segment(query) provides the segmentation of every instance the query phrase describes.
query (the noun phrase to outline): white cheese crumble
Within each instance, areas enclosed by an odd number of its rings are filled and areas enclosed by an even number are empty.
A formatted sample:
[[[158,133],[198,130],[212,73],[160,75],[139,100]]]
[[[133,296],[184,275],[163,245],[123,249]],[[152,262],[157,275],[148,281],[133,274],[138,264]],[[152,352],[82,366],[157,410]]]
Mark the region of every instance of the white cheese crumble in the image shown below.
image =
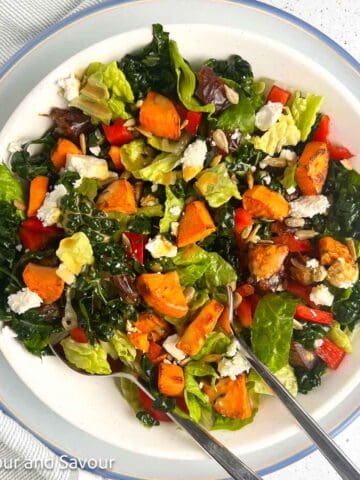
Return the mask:
[[[151,192],[153,193],[157,192],[159,186],[157,185],[159,184],[152,184],[151,187]]]
[[[314,286],[311,291],[310,296],[310,300],[317,305],[330,306],[333,304],[334,299],[334,295],[329,291],[328,287],[322,284],[319,285],[315,286]]]
[[[239,140],[241,138],[242,134],[239,129],[234,129],[236,130],[232,133],[230,138],[235,141]]]
[[[108,164],[105,159],[100,159],[96,157],[88,155],[68,154],[66,159],[66,163],[65,170],[70,171],[77,172],[81,178],[95,178],[101,180],[106,180],[109,176]]]
[[[94,147],[90,147],[89,150],[94,156],[98,157],[100,155],[101,151],[101,150],[100,146],[92,146]]]
[[[235,338],[228,348],[225,354],[225,358],[222,358],[218,364],[218,371],[221,377],[229,376],[233,380],[235,380],[237,376],[246,371],[247,372],[250,370],[251,366],[245,357],[241,354],[240,350],[240,346],[237,340]]]
[[[61,212],[59,207],[61,199],[68,193],[64,185],[60,184],[61,185],[56,185],[52,191],[47,193],[44,201],[42,205],[37,212],[37,218],[46,226],[54,225],[58,222]]]
[[[296,188],[293,186],[290,187],[286,189],[287,194],[291,195],[296,192]]]
[[[42,300],[40,296],[36,293],[32,291],[28,288],[24,288],[9,296],[7,301],[9,307],[14,313],[19,314],[24,314],[27,310],[38,307],[42,304]]]
[[[178,233],[179,226],[179,222],[171,222],[170,225],[170,232],[173,236],[177,237]]]
[[[181,208],[178,206],[173,206],[175,207],[170,207],[169,212],[172,216],[176,216],[180,215],[181,211]]]
[[[296,218],[311,218],[318,214],[325,214],[330,205],[327,197],[323,195],[316,195],[312,196],[303,196],[291,202],[290,203],[290,216]]]
[[[151,254],[153,258],[168,257],[175,257],[177,253],[177,247],[166,239],[165,237],[159,234],[154,239],[150,239],[147,243],[145,247]]]
[[[15,142],[10,142],[7,149],[9,153],[15,153],[22,150],[22,146],[21,143]]]
[[[180,361],[184,360],[186,358],[186,354],[180,349],[176,347],[176,345],[180,338],[177,334],[174,334],[168,337],[167,337],[162,346],[175,360]]]
[[[195,177],[203,168],[206,157],[207,151],[206,140],[197,139],[196,141],[188,145],[183,154],[181,160],[180,160],[183,166],[183,176],[185,181],[188,181]]]
[[[71,73],[68,77],[58,80],[57,83],[60,88],[63,89],[63,95],[65,99],[69,102],[70,102],[79,95],[80,85],[80,81],[75,77],[74,73]]]
[[[138,333],[139,331],[139,329],[135,327],[133,323],[129,320],[127,320],[126,323],[126,331],[129,333]]]
[[[315,349],[320,348],[323,344],[324,343],[323,339],[316,339],[314,342],[314,347]]]
[[[306,267],[313,269],[316,269],[319,265],[319,261],[315,258],[313,258],[306,261]]]
[[[279,119],[282,113],[283,108],[283,104],[279,102],[273,102],[269,101],[269,102],[259,109],[255,116],[255,125],[258,129],[262,131],[266,131],[270,129]]]
[[[289,149],[282,149],[279,156],[280,158],[284,158],[289,162],[294,162],[297,158],[297,156],[295,152]]]

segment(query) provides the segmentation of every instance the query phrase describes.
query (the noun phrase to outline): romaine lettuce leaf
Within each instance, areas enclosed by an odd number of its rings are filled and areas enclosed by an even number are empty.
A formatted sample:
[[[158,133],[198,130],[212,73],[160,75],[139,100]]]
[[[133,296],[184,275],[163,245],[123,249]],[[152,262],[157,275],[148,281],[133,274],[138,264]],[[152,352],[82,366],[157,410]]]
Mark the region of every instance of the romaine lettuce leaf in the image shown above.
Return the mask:
[[[254,318],[251,330],[251,338],[252,348],[255,354],[272,372],[276,372],[288,365],[290,346],[293,328],[293,320],[295,311],[298,301],[290,295],[286,293],[266,294],[259,302],[255,311]]]
[[[214,104],[201,105],[194,95],[196,87],[196,77],[190,66],[185,62],[178,49],[177,43],[171,39],[169,42],[169,47],[170,57],[176,73],[177,79],[177,92],[180,100],[187,109],[191,111],[212,113],[216,110]]]
[[[257,409],[253,409],[252,416],[244,420],[240,419],[236,419],[228,417],[215,413],[214,422],[210,429],[211,430],[224,430],[235,431],[240,429],[252,422],[257,412]]]
[[[264,152],[270,155],[274,155],[275,153],[279,153],[284,146],[295,146],[300,140],[301,134],[295,123],[294,119],[290,112],[286,114],[282,114],[277,122],[266,132],[261,136],[255,136],[250,140],[254,145],[255,148]]]
[[[213,208],[217,208],[229,201],[233,197],[241,200],[241,196],[235,183],[230,178],[224,162],[214,167],[203,170],[199,176],[195,185],[198,191],[204,196],[208,203]]]
[[[171,223],[178,220],[184,207],[184,199],[176,197],[169,186],[166,186],[165,192],[166,194],[165,208],[165,212],[163,217],[160,222],[160,233],[167,233],[170,229]]]
[[[74,341],[70,336],[61,341],[65,356],[67,360],[78,368],[92,374],[111,374],[111,369],[107,359],[107,353],[103,347],[99,344],[92,345],[88,343],[79,343]]]
[[[192,357],[195,360],[199,360],[206,355],[213,354],[224,354],[231,342],[230,337],[221,332],[213,332],[208,335],[205,343],[197,354]]]
[[[136,357],[136,349],[125,334],[119,330],[115,330],[110,342],[114,348],[120,360],[126,363],[130,363],[134,361]]]
[[[151,160],[151,158],[146,155],[145,150],[146,144],[144,140],[140,138],[141,139],[136,139],[122,146],[120,150],[121,157],[121,161],[124,166],[128,171],[133,172],[137,170],[141,169],[148,165]]]
[[[277,378],[294,397],[296,397],[298,392],[298,386],[294,370],[290,365],[286,365],[276,372],[273,373]],[[254,389],[255,393],[259,394],[268,395],[273,395],[273,392],[257,373],[253,370],[249,373],[248,381],[254,383]]]
[[[240,98],[238,103],[229,107],[223,112],[220,115],[217,121],[217,127],[223,130],[228,131],[233,131],[238,128],[243,134],[249,134],[254,131],[255,119],[255,110],[249,98],[244,95],[240,95]]]
[[[189,411],[189,414],[192,420],[198,423],[202,419],[203,410],[207,410],[211,409],[209,398],[200,388],[197,377],[210,377],[214,382],[218,375],[215,370],[211,365],[199,362],[200,361],[191,361],[186,365],[184,374],[185,378],[185,385],[184,394],[185,402]]]
[[[160,137],[152,136],[147,139],[147,143],[152,147],[163,152],[172,153],[177,155],[181,155],[190,141],[191,135],[185,131],[183,131],[179,140],[175,141]]]
[[[132,172],[135,178],[153,182],[153,183],[167,185],[175,183],[176,179],[176,175],[169,175],[172,171],[175,168],[179,165],[180,161],[180,156],[173,154],[163,153],[156,156],[154,160],[147,166],[138,170]]]
[[[125,102],[130,103],[134,103],[134,95],[132,91],[131,86],[127,80],[124,74],[118,67],[116,61],[113,61],[106,65],[101,64],[100,72],[102,70],[103,80],[104,84],[109,88],[116,97],[118,97]]]
[[[182,286],[184,287],[193,286],[196,281],[202,278],[207,268],[206,263],[196,263],[198,264],[184,266],[178,270],[179,279]]]
[[[212,289],[219,287],[224,286],[231,283],[236,282],[237,278],[236,272],[230,264],[223,259],[220,255],[215,252],[210,252],[212,253],[208,253],[207,268],[204,275],[204,283],[207,288]]]
[[[4,201],[10,203],[17,201],[23,204],[24,202],[24,197],[22,188],[20,183],[14,176],[7,166],[3,164],[0,164],[0,201]]]
[[[131,116],[126,110],[126,105],[124,101],[113,95],[112,95],[110,99],[108,100],[107,104],[112,113],[112,119],[115,120],[119,118],[121,118],[125,120],[131,118]]]
[[[289,189],[292,187],[296,187],[297,183],[295,179],[296,165],[295,161],[293,164],[289,165],[285,168],[283,177],[280,181],[283,186],[285,189]]]
[[[290,108],[293,117],[297,126],[301,133],[301,141],[306,141],[316,120],[316,116],[319,111],[321,106],[323,102],[323,98],[324,97],[312,94],[307,94],[305,98],[301,98],[300,92],[296,92]]]
[[[341,348],[347,353],[352,353],[352,345],[350,336],[344,331],[342,330],[340,325],[339,323],[335,321],[330,331],[327,335],[328,338]]]

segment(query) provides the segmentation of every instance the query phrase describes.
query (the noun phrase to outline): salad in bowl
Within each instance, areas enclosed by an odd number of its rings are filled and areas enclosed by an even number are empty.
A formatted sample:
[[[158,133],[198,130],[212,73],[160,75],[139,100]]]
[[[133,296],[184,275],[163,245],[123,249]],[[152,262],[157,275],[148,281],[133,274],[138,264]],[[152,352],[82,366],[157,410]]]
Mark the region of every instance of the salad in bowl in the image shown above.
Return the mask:
[[[65,108],[54,107],[47,113],[54,124],[41,138],[10,146],[12,153],[8,163],[0,166],[0,208],[2,221],[0,246],[1,318],[30,352],[41,356],[49,353],[48,345],[59,339],[64,357],[75,367],[92,374],[109,374],[119,366],[144,378],[152,388],[154,402],[127,380],[121,380],[121,391],[140,421],[148,426],[157,425],[174,409],[211,429],[239,430],[255,418],[261,396],[273,394],[242,356],[230,328],[225,286],[232,286],[237,331],[294,396],[320,386],[324,373],[338,368],[352,349],[351,339],[359,319],[360,290],[358,264],[360,234],[360,175],[352,168],[351,151],[330,141],[330,118],[321,110],[323,99],[318,93],[302,92],[254,79],[250,64],[236,53],[225,59],[205,59],[195,72],[160,25],[153,25],[153,41],[143,49],[106,64],[93,61],[81,75],[59,79],[59,93],[68,102]]]

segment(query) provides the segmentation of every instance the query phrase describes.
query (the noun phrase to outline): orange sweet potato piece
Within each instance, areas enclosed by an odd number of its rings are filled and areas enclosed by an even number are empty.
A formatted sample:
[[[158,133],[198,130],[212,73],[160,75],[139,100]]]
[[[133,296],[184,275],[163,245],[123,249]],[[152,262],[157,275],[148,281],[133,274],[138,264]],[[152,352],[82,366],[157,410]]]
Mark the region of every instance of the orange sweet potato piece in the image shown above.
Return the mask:
[[[232,333],[232,331],[230,325],[229,309],[226,305],[218,321],[219,324],[222,328],[226,334],[231,335]]]
[[[177,238],[177,243],[178,247],[183,247],[202,240],[214,232],[216,228],[212,219],[203,201],[194,201],[186,205],[183,215],[180,220]]]
[[[147,304],[159,312],[165,315],[176,318],[182,318],[187,314],[188,308],[179,279],[177,272],[170,272],[163,274],[159,274],[155,273],[151,274],[141,274],[137,279],[137,288]]]
[[[170,331],[170,326],[167,322],[160,318],[154,313],[149,311],[145,311],[139,314],[137,321],[133,324],[140,332],[148,334],[148,338],[154,342],[155,342],[168,335]]]
[[[249,249],[248,258],[248,266],[251,274],[255,276],[259,280],[269,278],[280,271],[287,256],[289,251],[287,246],[283,245],[269,244],[256,244]]]
[[[82,151],[74,143],[69,140],[64,138],[60,138],[51,153],[50,157],[53,164],[56,170],[60,170],[60,169],[65,167],[66,160],[67,154],[77,154],[81,155]]]
[[[164,96],[155,92],[150,91],[147,95],[140,109],[139,118],[141,127],[148,131],[154,135],[174,140],[178,140],[181,134],[180,125],[180,116],[176,109],[174,104],[170,100]]]
[[[114,146],[111,146],[108,153],[117,171],[118,170],[122,170],[125,168],[124,167],[121,161],[121,156],[120,147],[118,146],[112,145]]]
[[[337,259],[342,258],[348,263],[353,263],[353,259],[347,246],[331,237],[327,236],[320,239],[319,242],[320,264],[325,265],[330,265],[334,263]]]
[[[206,336],[213,331],[220,316],[224,310],[224,306],[215,300],[210,300],[201,310],[195,318],[187,327],[176,346],[189,356],[192,356],[198,353],[206,340]]]
[[[137,332],[129,332],[127,335],[132,344],[136,347],[135,348],[143,352],[144,353],[148,352],[149,348],[149,342],[147,333]]]
[[[326,143],[314,141],[307,143],[301,156],[298,162],[295,174],[295,178],[300,189],[304,195],[317,195],[321,193],[327,176],[329,163],[329,156]]]
[[[50,304],[58,300],[62,295],[64,288],[64,282],[56,273],[57,268],[49,267],[36,264],[30,262],[26,266],[22,274],[25,285],[31,290],[39,295],[46,304]]]
[[[44,201],[48,188],[49,179],[45,176],[37,176],[31,180],[29,192],[29,197],[27,213],[27,217],[35,216],[39,208],[40,208]]]
[[[280,193],[274,191],[262,185],[257,185],[252,188],[244,192],[243,199],[243,208],[256,218],[263,218],[271,220],[281,220],[287,216],[289,211],[289,204]]]
[[[162,346],[157,343],[153,342],[149,342],[149,348],[147,354],[148,358],[154,363],[156,364],[161,362],[167,357],[167,353],[166,352],[162,347]]]
[[[134,188],[126,179],[118,179],[108,185],[104,191],[99,196],[96,203],[97,209],[105,211],[114,211],[129,214],[133,214],[137,211]]]
[[[212,386],[205,384],[204,389],[205,392],[208,396],[215,410],[219,413],[230,418],[245,419],[251,417],[252,413],[252,409],[246,384],[246,378],[245,374],[237,376],[236,380],[232,380],[228,377],[222,378],[217,382],[215,386]]]
[[[182,367],[178,365],[170,364],[163,362],[159,364],[158,383],[159,392],[166,396],[175,397],[179,396],[183,393],[185,381],[184,380],[184,372]]]

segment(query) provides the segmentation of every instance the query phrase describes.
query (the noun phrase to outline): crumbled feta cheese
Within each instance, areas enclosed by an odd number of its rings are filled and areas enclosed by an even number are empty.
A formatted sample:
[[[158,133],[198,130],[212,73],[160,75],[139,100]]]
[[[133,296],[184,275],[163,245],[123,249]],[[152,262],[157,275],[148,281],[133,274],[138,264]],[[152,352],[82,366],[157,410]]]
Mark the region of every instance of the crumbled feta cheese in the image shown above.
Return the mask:
[[[151,192],[153,193],[157,192],[158,188],[158,184],[152,184],[151,187]]]
[[[263,131],[267,131],[277,122],[280,117],[282,113],[283,108],[283,104],[279,102],[273,102],[269,101],[262,107],[258,111],[255,116],[255,125],[259,130]]]
[[[293,186],[292,186],[288,188],[287,187],[286,191],[288,195],[291,195],[296,192],[296,188]]]
[[[325,214],[330,205],[327,197],[323,195],[317,195],[311,196],[303,196],[291,202],[290,203],[290,216],[297,218],[311,218],[318,214]]]
[[[206,140],[197,139],[196,141],[188,145],[183,154],[181,160],[180,160],[183,166],[183,176],[185,181],[188,181],[194,178],[203,168],[206,157],[207,151]]]
[[[37,212],[37,218],[46,226],[55,225],[58,221],[61,213],[59,208],[61,200],[68,192],[64,185],[60,184],[54,187],[54,189],[46,194],[45,199],[42,205]]]
[[[85,177],[90,178],[95,178],[101,180],[106,180],[109,176],[108,164],[105,159],[100,159],[96,157],[88,155],[68,154],[66,160],[66,164],[65,169],[69,171],[77,172],[81,178]]]
[[[8,149],[7,149],[9,153],[15,153],[22,150],[22,145],[20,143],[16,142],[12,142],[8,145]]]
[[[319,265],[319,261],[315,258],[313,258],[306,261],[306,267],[313,269],[316,269]]]
[[[289,149],[282,149],[279,156],[280,158],[284,158],[288,161],[290,162],[294,162],[297,158],[297,156],[295,152]]]
[[[177,237],[178,233],[179,226],[179,222],[171,222],[170,227],[170,231],[173,236]]]
[[[334,299],[334,295],[329,291],[328,287],[322,284],[319,285],[315,286],[314,286],[311,291],[310,296],[310,300],[317,305],[330,306],[333,304]]]
[[[184,360],[186,358],[186,354],[180,349],[176,347],[176,345],[180,338],[177,334],[175,334],[166,338],[166,339],[163,343],[163,347],[175,360],[180,361]]]
[[[265,185],[269,185],[271,183],[271,179],[270,175],[266,172],[265,171],[261,171],[260,173],[260,177],[262,181],[263,181]]]
[[[248,372],[250,370],[251,366],[245,357],[241,354],[239,345],[238,341],[234,339],[228,348],[225,354],[225,357],[221,359],[218,365],[218,371],[221,377],[229,376],[233,380],[235,380],[237,376],[246,371]]]
[[[21,244],[19,244],[15,246],[15,249],[19,252],[21,252],[23,248]]]
[[[80,187],[82,183],[82,178],[78,179],[73,182],[73,187],[76,189]]]
[[[304,325],[300,322],[294,318],[293,321],[293,329],[298,330],[302,330],[304,329]]]
[[[235,141],[239,140],[241,138],[242,134],[239,129],[235,129],[235,131],[231,134],[230,138]]]
[[[17,314],[24,314],[27,310],[38,307],[42,304],[42,300],[40,296],[36,293],[32,291],[28,288],[24,288],[13,294],[8,297],[8,305],[13,312]]]
[[[127,320],[126,323],[126,331],[129,333],[138,333],[139,331],[139,329],[135,327],[133,323],[129,320]]]
[[[177,253],[177,247],[166,239],[163,235],[158,235],[153,239],[149,240],[145,247],[151,254],[153,258],[168,257],[175,257]]]
[[[92,146],[94,147],[90,147],[89,150],[91,153],[97,157],[100,155],[101,151],[101,150],[100,146]]]
[[[316,339],[314,342],[314,347],[315,349],[320,348],[323,344],[324,343],[323,339]]]
[[[169,209],[169,213],[173,216],[177,216],[180,215],[181,211],[181,208],[178,206],[174,206]]]
[[[63,89],[63,95],[65,99],[69,102],[70,102],[79,95],[80,85],[80,81],[75,77],[74,73],[71,73],[68,77],[61,79],[57,82],[58,86]]]

